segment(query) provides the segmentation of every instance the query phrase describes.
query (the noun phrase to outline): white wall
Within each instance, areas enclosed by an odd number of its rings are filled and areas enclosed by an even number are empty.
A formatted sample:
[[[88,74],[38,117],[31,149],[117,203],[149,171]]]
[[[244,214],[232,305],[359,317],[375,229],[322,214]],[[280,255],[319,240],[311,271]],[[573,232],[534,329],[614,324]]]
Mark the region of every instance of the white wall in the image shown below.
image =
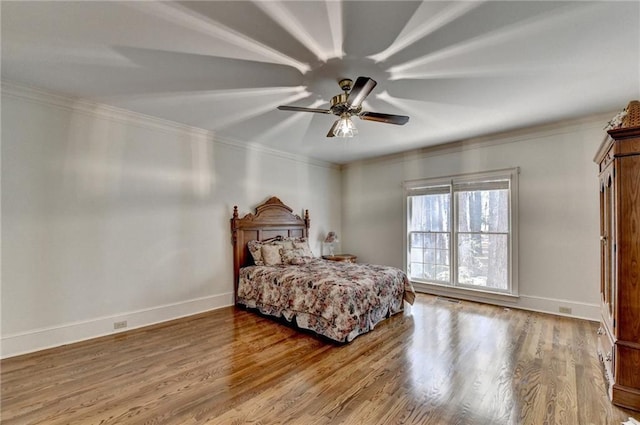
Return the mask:
[[[320,238],[330,229],[340,231],[341,174],[337,166],[220,141],[209,133],[141,115],[29,89],[4,82],[2,89],[2,301],[1,305],[2,357],[111,333],[115,321],[128,320],[128,329],[232,304],[232,256],[229,222],[234,204],[243,216],[271,196],[277,196],[297,213],[310,209],[312,249],[320,254]]]
[[[312,248],[320,254],[320,240],[329,229],[339,232],[343,251],[358,255],[360,261],[403,267],[403,194],[401,184],[405,180],[520,166],[520,297],[514,306],[557,313],[559,306],[570,306],[576,316],[596,319],[599,287],[597,166],[591,161],[603,136],[602,125],[610,115],[482,140],[468,141],[456,147],[415,152],[347,165],[341,171],[328,164],[222,141],[207,132],[124,111],[2,83],[2,215],[1,356],[5,357],[113,332],[113,322],[128,320],[128,329],[231,304],[232,296],[232,262],[228,219],[235,204],[243,215],[273,194],[299,212],[310,209]]]
[[[556,125],[460,143],[453,147],[426,150],[351,164],[343,170],[343,205],[342,221],[344,250],[357,255],[361,261],[386,264],[403,268],[403,180],[426,178],[515,167],[520,167],[519,186],[519,300],[503,304],[529,309],[558,313],[560,306],[572,308],[572,315],[598,320],[599,294],[599,220],[597,166],[592,160],[604,136],[603,127],[608,118],[600,116],[561,125]]]

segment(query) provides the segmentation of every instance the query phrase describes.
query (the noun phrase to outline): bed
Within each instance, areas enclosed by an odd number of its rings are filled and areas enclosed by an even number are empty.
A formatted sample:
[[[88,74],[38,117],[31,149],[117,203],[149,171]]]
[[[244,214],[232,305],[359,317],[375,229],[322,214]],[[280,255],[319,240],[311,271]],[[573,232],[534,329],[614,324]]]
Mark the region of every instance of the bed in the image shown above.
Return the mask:
[[[256,208],[256,214],[250,213],[240,219],[236,205],[231,222],[234,264],[234,297],[237,305],[256,310],[265,315],[281,318],[302,328],[338,342],[350,342],[356,337],[373,329],[379,322],[392,315],[403,311],[405,302],[413,303],[415,293],[405,273],[396,268],[386,266],[330,261],[312,256],[308,242],[310,222],[308,209],[301,218],[275,196]]]

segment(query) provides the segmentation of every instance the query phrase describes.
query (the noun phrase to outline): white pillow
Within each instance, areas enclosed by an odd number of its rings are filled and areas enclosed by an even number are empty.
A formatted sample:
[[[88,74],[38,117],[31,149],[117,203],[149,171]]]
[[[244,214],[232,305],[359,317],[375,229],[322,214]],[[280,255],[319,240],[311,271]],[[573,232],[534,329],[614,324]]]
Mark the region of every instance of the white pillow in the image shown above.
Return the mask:
[[[282,264],[281,254],[282,252],[282,247],[279,245],[262,245],[262,258],[264,265],[269,266],[280,264]]]

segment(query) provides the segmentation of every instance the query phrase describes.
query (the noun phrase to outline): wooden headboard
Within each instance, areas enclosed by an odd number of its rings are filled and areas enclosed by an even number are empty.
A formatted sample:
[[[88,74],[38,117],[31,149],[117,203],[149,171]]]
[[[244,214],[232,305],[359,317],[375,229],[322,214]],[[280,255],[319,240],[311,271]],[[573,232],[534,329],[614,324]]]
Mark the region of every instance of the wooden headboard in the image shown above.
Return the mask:
[[[308,210],[305,210],[304,219],[297,215],[293,214],[293,210],[276,197],[272,197],[256,208],[256,214],[246,214],[243,218],[239,218],[237,205],[235,206],[231,220],[231,229],[233,246],[234,268],[234,301],[237,293],[240,268],[254,264],[246,244],[251,240],[265,240],[277,237],[308,237],[310,222]]]

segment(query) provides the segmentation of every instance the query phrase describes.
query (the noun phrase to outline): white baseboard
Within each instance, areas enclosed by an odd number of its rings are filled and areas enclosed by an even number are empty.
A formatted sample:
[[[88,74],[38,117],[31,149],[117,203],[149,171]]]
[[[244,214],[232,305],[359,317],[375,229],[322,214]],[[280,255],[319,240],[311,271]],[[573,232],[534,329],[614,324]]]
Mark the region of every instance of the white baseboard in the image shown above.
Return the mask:
[[[582,303],[573,301],[524,295],[520,295],[520,301],[517,307],[522,309],[547,313],[557,315],[576,318],[593,321],[599,321],[601,313],[599,304]],[[571,314],[559,312],[561,308],[571,308]]]
[[[228,306],[233,305],[233,293],[227,293],[147,309],[46,328],[2,336],[0,348],[0,358],[6,358],[120,332],[151,325]],[[598,305],[557,299],[523,295],[509,299],[498,299],[481,294],[463,293],[445,288],[428,287],[414,283],[415,289],[420,292],[515,308],[595,321],[600,320],[600,310]],[[123,329],[113,330],[114,322],[127,321],[127,327]],[[559,313],[560,307],[571,308],[571,314]]]
[[[559,299],[525,295],[521,294],[517,297],[493,294],[480,292],[476,293],[456,288],[449,288],[437,286],[425,285],[414,282],[413,284],[416,291],[435,295],[444,296],[513,308],[539,312],[594,321],[600,321],[600,305]],[[571,313],[564,313],[560,311],[561,307],[570,309]]]
[[[65,324],[57,326],[32,330],[25,332],[6,335],[2,335],[0,349],[0,358],[6,358],[98,337],[122,332],[216,309],[233,305],[233,293],[226,293],[217,295],[189,300],[121,314]],[[127,321],[126,328],[114,330],[114,322]]]

